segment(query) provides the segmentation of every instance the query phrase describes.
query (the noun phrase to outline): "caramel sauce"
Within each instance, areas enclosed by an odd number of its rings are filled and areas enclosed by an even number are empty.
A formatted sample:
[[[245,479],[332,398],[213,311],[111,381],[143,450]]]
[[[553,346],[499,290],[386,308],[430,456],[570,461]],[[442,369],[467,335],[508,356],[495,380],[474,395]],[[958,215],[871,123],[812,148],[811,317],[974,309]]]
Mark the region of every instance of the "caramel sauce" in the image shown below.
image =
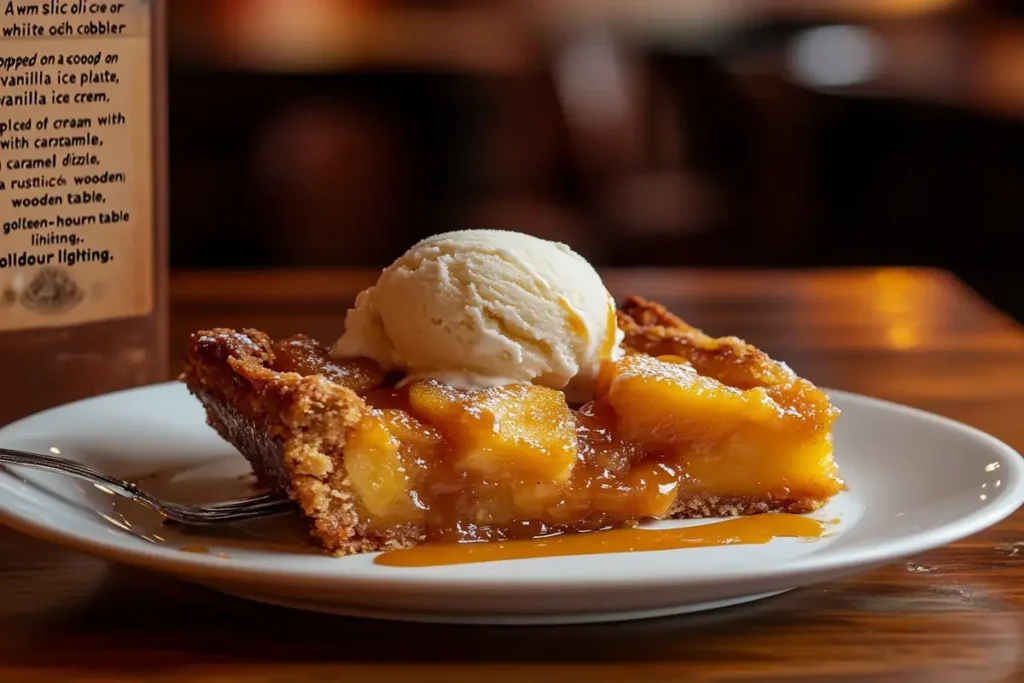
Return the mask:
[[[274,357],[270,367],[280,372],[294,372],[305,376],[319,375],[359,393],[378,387],[384,382],[385,374],[371,359],[348,359],[343,362],[334,361],[325,349],[312,339],[304,335],[296,335],[277,342],[273,348]]]
[[[566,321],[573,334],[588,339],[589,335],[585,321],[573,307],[568,300],[563,297],[558,300],[559,305],[562,309],[566,316]]]
[[[211,552],[209,548],[204,546],[182,546],[178,548],[182,552],[192,553],[197,554],[208,554]]]
[[[552,536],[537,539],[491,542],[425,544],[411,549],[381,553],[374,559],[377,565],[399,567],[424,567],[549,557],[652,551],[732,545],[764,544],[776,538],[820,538],[826,529],[821,522],[810,518],[788,514],[762,514],[676,529],[621,529]]]
[[[212,553],[211,549],[205,546],[181,546],[177,549],[182,552],[197,554],[212,554],[221,559],[230,559],[230,555],[223,553]]]
[[[617,315],[614,303],[610,303],[605,325],[606,327],[604,341],[598,353],[598,357],[604,359],[610,358],[615,345],[616,332],[618,328]],[[566,322],[573,333],[589,341],[589,333],[584,320],[565,298],[559,298],[559,304],[566,315]]]
[[[606,324],[606,334],[604,344],[598,356],[603,359],[611,358],[615,345],[615,339],[618,328],[617,313],[614,303],[610,304]]]

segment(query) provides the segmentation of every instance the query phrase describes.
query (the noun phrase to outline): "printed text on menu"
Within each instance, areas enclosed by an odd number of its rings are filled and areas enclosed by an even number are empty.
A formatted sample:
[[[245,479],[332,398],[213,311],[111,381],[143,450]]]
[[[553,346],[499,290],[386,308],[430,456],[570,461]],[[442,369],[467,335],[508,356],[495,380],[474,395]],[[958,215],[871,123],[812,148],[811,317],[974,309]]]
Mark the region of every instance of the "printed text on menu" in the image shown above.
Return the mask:
[[[87,0],[0,0],[0,330],[72,325],[146,314],[152,310],[153,208],[150,11],[148,1],[102,2]]]

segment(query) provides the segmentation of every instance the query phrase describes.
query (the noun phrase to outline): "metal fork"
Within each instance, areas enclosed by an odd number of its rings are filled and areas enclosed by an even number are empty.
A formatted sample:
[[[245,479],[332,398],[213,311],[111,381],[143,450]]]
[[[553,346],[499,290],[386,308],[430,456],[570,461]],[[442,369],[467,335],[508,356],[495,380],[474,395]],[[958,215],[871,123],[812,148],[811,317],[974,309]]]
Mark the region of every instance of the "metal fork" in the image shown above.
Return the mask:
[[[188,505],[160,500],[130,482],[116,478],[85,464],[52,456],[4,448],[0,448],[0,464],[20,466],[67,475],[89,481],[101,489],[136,501],[173,521],[189,525],[206,525],[239,521],[280,514],[293,510],[293,503],[285,495],[273,493],[242,500],[206,505]]]

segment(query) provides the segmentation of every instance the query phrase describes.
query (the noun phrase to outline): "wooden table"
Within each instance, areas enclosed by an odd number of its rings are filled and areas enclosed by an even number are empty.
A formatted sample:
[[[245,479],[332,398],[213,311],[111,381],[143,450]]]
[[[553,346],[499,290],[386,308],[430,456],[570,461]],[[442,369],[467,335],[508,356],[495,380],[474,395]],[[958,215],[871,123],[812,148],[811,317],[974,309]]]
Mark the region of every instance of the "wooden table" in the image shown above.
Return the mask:
[[[545,628],[474,628],[376,623],[269,608],[57,548],[0,529],[0,681],[258,681],[262,683],[330,680],[507,681],[623,680],[776,681],[1024,681],[1024,511],[1002,524],[965,541],[846,580],[799,590],[765,601],[704,614],[615,625]],[[960,419],[1024,449],[1024,332],[946,273],[921,270],[782,272],[611,271],[606,280],[616,296],[635,292],[659,300],[711,333],[738,334],[784,360],[820,384],[891,399]],[[353,294],[372,280],[373,273],[310,272],[306,273],[192,273],[175,275],[172,287],[172,330],[176,356],[188,331],[209,326],[255,326],[277,335],[303,331],[325,339],[336,337]]]

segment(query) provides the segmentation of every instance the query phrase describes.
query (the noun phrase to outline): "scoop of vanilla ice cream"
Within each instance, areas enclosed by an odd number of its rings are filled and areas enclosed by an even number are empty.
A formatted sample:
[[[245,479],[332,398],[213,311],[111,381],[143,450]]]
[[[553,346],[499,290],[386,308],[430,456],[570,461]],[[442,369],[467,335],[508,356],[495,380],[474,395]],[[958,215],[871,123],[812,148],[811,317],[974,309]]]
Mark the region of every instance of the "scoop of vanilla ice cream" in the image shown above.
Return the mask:
[[[571,402],[589,398],[602,360],[621,357],[622,332],[617,328],[614,302],[595,269],[566,245],[515,232],[491,230],[468,230],[435,235],[411,247],[403,256],[383,271],[376,284],[360,294],[345,320],[346,330],[332,350],[336,358],[362,356],[372,358],[385,369],[404,371],[410,380],[432,378],[457,388],[474,389],[514,383],[533,383],[566,391]]]

